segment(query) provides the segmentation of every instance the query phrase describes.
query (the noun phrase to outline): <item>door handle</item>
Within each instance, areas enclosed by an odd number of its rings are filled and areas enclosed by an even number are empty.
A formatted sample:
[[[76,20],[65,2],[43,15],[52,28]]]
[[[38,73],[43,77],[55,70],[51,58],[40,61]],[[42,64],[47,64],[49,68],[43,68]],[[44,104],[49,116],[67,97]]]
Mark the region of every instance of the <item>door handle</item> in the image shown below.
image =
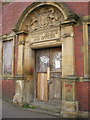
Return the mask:
[[[47,80],[50,80],[50,67],[47,67]]]

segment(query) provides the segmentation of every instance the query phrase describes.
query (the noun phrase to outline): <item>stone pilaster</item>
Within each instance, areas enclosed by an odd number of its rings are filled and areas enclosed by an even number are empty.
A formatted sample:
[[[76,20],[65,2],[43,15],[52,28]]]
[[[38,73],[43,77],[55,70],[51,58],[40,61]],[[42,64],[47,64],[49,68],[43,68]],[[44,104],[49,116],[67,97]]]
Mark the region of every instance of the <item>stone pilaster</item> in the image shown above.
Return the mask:
[[[21,32],[17,33],[19,41],[18,39],[18,41],[19,45],[18,43],[18,57],[17,72],[17,76],[15,76],[16,80],[16,87],[15,90],[16,88],[14,99],[13,97],[13,102],[16,103],[22,104],[24,98],[23,94],[24,86],[24,82],[25,78],[24,73],[24,49],[25,41],[26,33],[24,32]]]
[[[75,76],[75,64],[74,49],[74,37],[73,24],[67,23],[67,25],[65,24],[62,25],[61,34],[61,40],[63,41],[62,44],[62,101],[61,112],[61,116],[67,118],[75,118],[77,114],[78,108],[78,102],[76,100],[76,92],[75,94],[76,88],[76,82],[77,78],[73,76]]]
[[[27,80],[25,82],[24,92],[25,96],[25,100],[28,104],[29,103],[33,100],[34,96],[34,90],[35,92],[34,87],[34,81],[35,75],[34,77],[35,73],[34,75],[35,65],[35,50],[31,49],[29,45],[30,43],[29,42],[31,39],[27,37],[25,42],[24,53],[24,72],[26,77],[27,75]]]
[[[75,61],[74,58],[75,60],[74,55],[74,39],[73,26],[64,26],[66,27],[62,27],[61,32],[61,38],[63,42],[62,43],[62,76],[73,75],[75,74],[75,70],[74,67],[75,69],[74,65],[75,67],[74,62]]]

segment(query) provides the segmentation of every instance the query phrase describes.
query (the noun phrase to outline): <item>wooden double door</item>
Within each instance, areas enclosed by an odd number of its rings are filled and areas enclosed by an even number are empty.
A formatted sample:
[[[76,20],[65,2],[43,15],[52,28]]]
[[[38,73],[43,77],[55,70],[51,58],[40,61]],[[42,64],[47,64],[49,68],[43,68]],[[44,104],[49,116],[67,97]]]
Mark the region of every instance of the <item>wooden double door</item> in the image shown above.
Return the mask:
[[[44,101],[59,99],[61,99],[61,76],[62,60],[62,54],[61,47],[57,48],[55,48],[41,49],[36,51],[36,96],[37,100]]]

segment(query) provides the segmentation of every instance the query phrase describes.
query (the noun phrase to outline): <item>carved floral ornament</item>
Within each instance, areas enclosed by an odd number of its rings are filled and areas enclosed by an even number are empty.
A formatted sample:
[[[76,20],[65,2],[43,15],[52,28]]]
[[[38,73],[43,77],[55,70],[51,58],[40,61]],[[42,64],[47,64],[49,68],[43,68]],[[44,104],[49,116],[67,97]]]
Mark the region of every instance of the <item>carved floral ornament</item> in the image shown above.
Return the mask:
[[[30,13],[29,16],[30,16],[29,19],[30,17],[28,24],[27,22],[26,26],[29,32],[31,32],[44,29],[47,28],[49,28],[60,25],[60,24],[64,19],[64,18],[61,12],[56,8],[52,6],[48,5],[49,6],[45,6],[39,7],[39,10],[38,8]]]

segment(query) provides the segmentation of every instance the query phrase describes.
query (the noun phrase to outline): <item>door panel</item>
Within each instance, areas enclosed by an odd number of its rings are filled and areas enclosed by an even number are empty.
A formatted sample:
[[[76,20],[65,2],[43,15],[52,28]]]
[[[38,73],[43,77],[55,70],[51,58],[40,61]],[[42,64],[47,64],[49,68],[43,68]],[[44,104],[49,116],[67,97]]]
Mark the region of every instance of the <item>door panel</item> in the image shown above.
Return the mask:
[[[61,56],[61,48],[52,48],[54,49],[50,49],[50,59],[51,71],[60,72],[61,66],[61,59],[62,61]]]
[[[61,74],[61,69],[62,65],[61,60],[62,62],[62,57],[61,48],[53,48],[55,49],[50,49],[50,65],[51,69],[50,73],[51,71],[51,76],[50,80],[51,84],[49,86],[49,99],[56,99],[61,98],[61,80],[60,82]]]
[[[40,100],[47,101],[49,99],[54,99],[61,98],[61,80],[60,82],[61,74],[61,60],[62,62],[61,57],[61,48],[53,48],[51,49],[52,48],[48,49],[38,50],[36,52],[36,66],[37,82],[37,99]],[[49,77],[50,75],[50,79],[48,79]],[[46,71],[51,70],[48,72]]]
[[[47,49],[43,50],[40,50],[36,51],[36,67],[37,81],[37,88],[36,92],[37,94],[37,99],[43,101],[47,101],[48,99],[48,89],[47,74],[47,68],[49,64],[49,50]]]
[[[36,53],[36,72],[42,72],[40,73],[44,72],[47,72],[47,68],[49,64],[49,50],[47,49],[43,50],[37,50]]]
[[[37,79],[38,77],[37,82],[37,96],[38,100],[47,101],[48,99],[48,87],[47,78],[47,74],[45,73],[38,73]]]

